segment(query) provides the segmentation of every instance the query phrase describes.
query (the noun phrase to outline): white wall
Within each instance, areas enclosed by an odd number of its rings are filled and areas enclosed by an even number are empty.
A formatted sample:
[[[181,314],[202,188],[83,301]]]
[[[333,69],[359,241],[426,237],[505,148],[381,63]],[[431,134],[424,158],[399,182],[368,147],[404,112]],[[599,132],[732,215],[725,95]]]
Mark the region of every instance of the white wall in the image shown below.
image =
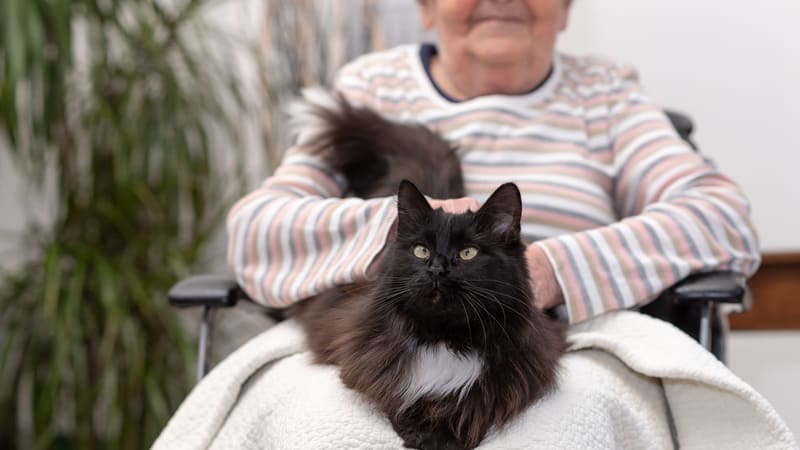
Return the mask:
[[[796,0],[772,0],[761,2],[742,0],[575,0],[569,27],[559,43],[562,50],[581,54],[592,53],[601,54],[619,62],[631,63],[638,68],[645,88],[661,104],[688,112],[695,120],[697,127],[696,138],[703,152],[714,160],[741,185],[751,200],[764,251],[800,251],[800,135],[796,132],[800,126],[800,26],[800,2]]]
[[[575,0],[569,27],[559,43],[562,50],[580,54],[597,53],[639,68],[644,86],[655,99],[665,106],[684,110],[694,118],[697,126],[696,139],[703,152],[714,160],[742,186],[752,202],[754,220],[759,231],[764,251],[800,251],[800,132],[800,32],[800,0],[771,0],[759,3],[745,0]],[[732,332],[729,341],[730,368],[770,401],[796,435],[800,437],[800,413],[798,383],[800,368],[797,350],[800,334],[796,332]]]

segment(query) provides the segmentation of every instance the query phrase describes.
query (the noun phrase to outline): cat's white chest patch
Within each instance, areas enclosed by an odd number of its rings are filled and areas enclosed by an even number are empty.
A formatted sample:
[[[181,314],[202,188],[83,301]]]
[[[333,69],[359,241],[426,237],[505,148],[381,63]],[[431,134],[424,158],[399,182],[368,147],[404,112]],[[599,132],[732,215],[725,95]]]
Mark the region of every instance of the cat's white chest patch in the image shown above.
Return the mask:
[[[457,393],[461,399],[480,375],[483,367],[482,359],[475,353],[460,354],[452,352],[444,343],[435,345],[424,345],[417,348],[407,382],[401,388],[401,395],[404,401],[404,406],[409,406],[416,400],[425,396],[441,397],[453,393]]]

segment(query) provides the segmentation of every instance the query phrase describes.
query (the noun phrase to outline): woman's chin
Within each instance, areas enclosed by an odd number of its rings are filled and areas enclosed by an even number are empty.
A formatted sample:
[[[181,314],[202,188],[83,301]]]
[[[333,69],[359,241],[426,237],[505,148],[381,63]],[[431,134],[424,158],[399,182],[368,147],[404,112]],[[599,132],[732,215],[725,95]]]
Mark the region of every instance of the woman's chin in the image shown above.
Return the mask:
[[[472,55],[484,63],[496,65],[518,64],[523,61],[530,60],[532,49],[528,44],[521,43],[519,39],[514,39],[508,36],[497,36],[499,37],[486,38],[482,39],[480,43],[472,46]]]

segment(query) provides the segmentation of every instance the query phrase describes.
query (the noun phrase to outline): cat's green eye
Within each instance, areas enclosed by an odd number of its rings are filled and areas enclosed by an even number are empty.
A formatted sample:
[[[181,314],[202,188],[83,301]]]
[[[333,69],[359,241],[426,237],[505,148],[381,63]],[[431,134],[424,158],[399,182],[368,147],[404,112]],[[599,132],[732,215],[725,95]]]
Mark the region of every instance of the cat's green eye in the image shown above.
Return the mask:
[[[466,247],[459,252],[459,258],[463,260],[470,260],[476,257],[478,253],[478,249],[474,247]]]
[[[420,259],[426,260],[430,257],[430,253],[429,249],[421,245],[416,245],[413,249],[413,255]]]

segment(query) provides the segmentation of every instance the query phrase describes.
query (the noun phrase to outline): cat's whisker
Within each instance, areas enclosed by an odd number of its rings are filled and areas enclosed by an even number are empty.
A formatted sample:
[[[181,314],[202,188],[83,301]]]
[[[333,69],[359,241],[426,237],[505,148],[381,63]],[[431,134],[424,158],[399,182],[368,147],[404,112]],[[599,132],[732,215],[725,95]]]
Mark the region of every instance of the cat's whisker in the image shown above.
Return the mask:
[[[478,311],[476,307],[472,302],[468,302],[467,304],[472,308],[481,326],[483,333],[483,341],[486,341],[488,338],[488,334],[485,327],[481,314]]]
[[[507,324],[508,321],[505,310],[506,310],[505,305],[498,301],[497,301],[496,297],[491,299],[501,306],[501,311],[503,315],[503,324]],[[478,290],[481,286],[474,286],[468,283],[464,283],[469,287],[474,290]]]
[[[466,298],[469,302],[475,301],[477,306],[478,306],[490,317],[497,323],[499,327],[507,337],[509,341],[513,341],[512,340],[506,329],[506,323],[501,324],[499,320],[495,316],[495,315],[490,312],[480,301],[473,296],[467,293]]]
[[[530,326],[534,327],[538,326],[532,321],[532,319],[524,314],[508,305],[505,304],[493,295],[497,293],[487,289],[476,286],[472,286],[473,293],[495,304],[499,307],[504,311],[506,310],[510,311],[514,313],[522,319],[526,321]],[[510,296],[509,296],[511,298],[515,298]]]
[[[494,279],[472,279],[466,282],[471,284],[478,283],[486,282],[503,285],[514,291],[518,292],[521,296],[526,297],[531,295],[530,291],[526,290],[519,286],[512,283],[500,280]]]
[[[474,345],[474,339],[471,330],[470,319],[463,302],[461,302],[462,310],[463,310],[465,319],[467,324],[468,332],[470,343],[472,345]]]

